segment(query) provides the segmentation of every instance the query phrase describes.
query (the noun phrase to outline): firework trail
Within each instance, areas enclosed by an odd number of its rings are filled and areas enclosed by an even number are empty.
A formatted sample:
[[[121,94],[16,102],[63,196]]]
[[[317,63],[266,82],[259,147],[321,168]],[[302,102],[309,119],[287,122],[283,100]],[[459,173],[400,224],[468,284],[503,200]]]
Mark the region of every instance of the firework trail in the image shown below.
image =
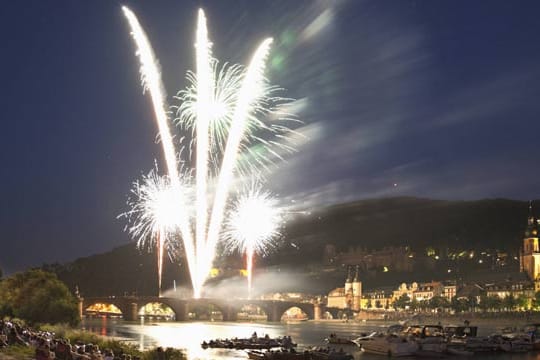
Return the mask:
[[[205,246],[207,215],[207,178],[208,174],[209,130],[209,113],[208,105],[210,101],[211,88],[210,73],[211,68],[210,45],[208,38],[206,22],[206,18],[202,9],[199,9],[196,37],[197,102],[196,143],[197,147],[196,158],[196,190],[197,194],[196,201],[196,263],[198,276],[197,279],[197,287],[202,288],[203,283],[207,273],[204,273],[204,269],[200,268],[199,261],[203,254]],[[199,292],[195,297],[201,297]]]
[[[141,66],[140,71],[144,89],[149,91],[151,96],[167,166],[167,186],[182,209],[168,208],[176,231],[149,222],[147,218],[154,218],[155,211],[147,207],[136,205],[144,203],[143,197],[150,197],[151,190],[160,194],[160,189],[151,189],[150,183],[146,184],[148,189],[138,201],[132,204],[134,216],[140,223],[132,226],[132,235],[141,239],[144,233],[158,245],[158,253],[162,254],[173,231],[180,232],[187,259],[195,298],[202,296],[202,288],[210,272],[225,216],[225,209],[236,172],[258,178],[270,158],[281,159],[280,154],[271,149],[276,146],[287,151],[292,151],[291,147],[281,143],[290,129],[276,122],[267,125],[259,118],[272,114],[278,119],[291,120],[291,115],[280,112],[281,106],[292,100],[273,96],[274,92],[281,89],[269,85],[264,76],[265,64],[273,39],[267,39],[258,47],[246,69],[238,65],[224,65],[220,68],[217,60],[212,58],[204,12],[199,9],[196,36],[196,73],[188,72],[188,80],[191,85],[176,96],[182,103],[177,108],[178,124],[192,132],[192,147],[196,158],[194,198],[189,201],[185,201],[185,193],[192,185],[190,174],[180,172],[167,117],[164,93],[158,66],[149,42],[136,17],[128,8],[122,7],[131,28]],[[248,262],[250,289],[253,254],[257,252],[256,240],[250,240],[246,246]],[[212,198],[208,196],[208,184],[214,174],[216,187]],[[255,150],[250,147],[251,140],[260,144]],[[192,212],[187,211],[188,202],[195,205]],[[158,273],[162,272],[162,260],[158,260]],[[268,133],[276,136],[278,140],[268,139]],[[261,191],[250,194],[254,197],[263,195]],[[142,215],[143,207],[148,215]],[[155,225],[157,230],[149,230]]]
[[[203,268],[210,270],[212,264],[211,262],[215,255],[215,250],[223,220],[225,207],[233,177],[237,156],[241,142],[243,138],[247,120],[250,114],[253,110],[252,106],[253,102],[262,91],[265,78],[264,77],[265,61],[269,52],[272,39],[268,38],[262,42],[256,51],[252,59],[242,83],[230,129],[229,130],[227,143],[219,175],[207,237],[206,244],[206,251],[207,257],[203,260],[204,264]]]
[[[165,97],[160,73],[158,69],[158,65],[147,37],[136,17],[131,10],[123,5],[122,9],[132,31],[131,33],[138,50],[137,51],[141,66],[140,69],[142,82],[144,89],[148,89],[150,93],[161,140],[171,185],[179,192],[181,191],[181,182],[179,176],[177,159],[171,134],[168,125],[168,119],[165,107]],[[182,237],[194,290],[195,294],[200,294],[200,289],[198,283],[192,281],[198,277],[193,274],[195,254],[189,223],[189,218],[184,216],[179,216],[177,220]]]

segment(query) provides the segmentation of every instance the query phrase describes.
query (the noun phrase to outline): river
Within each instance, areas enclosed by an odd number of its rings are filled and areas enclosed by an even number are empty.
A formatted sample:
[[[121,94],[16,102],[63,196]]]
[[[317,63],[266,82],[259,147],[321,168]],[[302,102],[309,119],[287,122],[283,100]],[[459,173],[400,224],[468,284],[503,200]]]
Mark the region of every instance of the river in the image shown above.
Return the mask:
[[[140,323],[128,322],[118,319],[105,318],[85,319],[82,324],[85,329],[104,336],[111,336],[135,343],[142,350],[158,346],[179,348],[184,350],[189,360],[204,359],[229,360],[234,359],[247,359],[246,351],[240,350],[218,349],[202,349],[200,345],[203,341],[218,338],[249,337],[255,330],[260,337],[267,334],[271,337],[290,335],[294,341],[298,343],[299,348],[315,346],[327,346],[323,341],[331,332],[346,337],[377,330],[381,330],[392,324],[378,321],[370,322],[311,321],[292,323],[282,323],[214,322],[171,322],[141,321]],[[525,360],[540,359],[540,353],[528,353],[524,354],[502,354],[477,356],[473,358],[508,360]],[[500,327],[509,324],[489,322],[479,326],[479,335],[487,335],[496,331]],[[380,356],[357,352],[354,347],[344,347],[345,351],[354,352],[355,359],[368,360],[385,358]]]

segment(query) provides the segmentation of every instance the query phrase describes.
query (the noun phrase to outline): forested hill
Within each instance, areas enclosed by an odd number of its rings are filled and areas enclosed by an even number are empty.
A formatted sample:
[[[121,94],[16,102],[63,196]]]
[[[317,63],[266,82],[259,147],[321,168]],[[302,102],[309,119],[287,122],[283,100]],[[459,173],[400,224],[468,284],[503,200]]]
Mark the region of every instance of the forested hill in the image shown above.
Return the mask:
[[[376,250],[388,246],[409,246],[413,251],[423,253],[428,246],[439,251],[465,249],[474,250],[497,249],[517,254],[521,245],[528,214],[528,202],[499,199],[472,201],[447,201],[410,198],[387,198],[361,201],[319,209],[306,215],[299,215],[284,226],[282,244],[266,258],[258,260],[258,269],[264,266],[299,267],[321,264],[325,245],[332,244],[339,253],[358,247],[370,250]],[[78,284],[82,293],[88,295],[119,295],[135,291],[140,294],[157,294],[156,255],[139,251],[132,243],[107,253],[79,259],[64,265],[46,265],[53,270],[72,288]],[[163,282],[169,289],[173,283],[182,284],[187,280],[185,266],[166,262]],[[221,259],[220,263],[222,267],[237,268],[241,265],[240,255],[226,259]]]
[[[296,242],[313,256],[320,257],[325,243],[330,243],[336,246],[338,251],[346,251],[352,247],[360,247],[370,249],[379,249],[386,246],[409,246],[415,251],[420,251],[428,247],[439,249],[449,248],[454,249],[464,248],[469,249],[498,249],[517,253],[521,244],[528,217],[528,202],[501,199],[470,201],[447,201],[403,197],[366,200],[325,208],[312,212],[310,216],[299,218],[286,227],[285,232],[287,241]]]

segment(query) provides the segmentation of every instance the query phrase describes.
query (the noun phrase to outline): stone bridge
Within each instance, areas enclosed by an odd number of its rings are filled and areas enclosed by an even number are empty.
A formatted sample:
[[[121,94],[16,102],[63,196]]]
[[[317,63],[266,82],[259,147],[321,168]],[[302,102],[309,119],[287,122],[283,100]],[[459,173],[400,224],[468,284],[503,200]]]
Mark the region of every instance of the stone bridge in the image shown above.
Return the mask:
[[[223,321],[237,321],[237,315],[244,306],[249,305],[254,305],[259,307],[266,313],[268,321],[280,321],[284,313],[292,307],[297,307],[307,314],[308,318],[317,320],[321,318],[322,305],[306,302],[302,302],[271,300],[226,299],[182,299],[166,297],[148,296],[112,296],[110,297],[93,297],[81,298],[79,302],[79,312],[81,316],[86,315],[86,309],[92,305],[99,303],[115,305],[122,313],[124,319],[130,321],[137,320],[139,315],[139,309],[149,303],[161,303],[170,307],[174,312],[177,321],[184,321],[188,320],[189,310],[199,306],[207,306],[212,305],[222,312]]]

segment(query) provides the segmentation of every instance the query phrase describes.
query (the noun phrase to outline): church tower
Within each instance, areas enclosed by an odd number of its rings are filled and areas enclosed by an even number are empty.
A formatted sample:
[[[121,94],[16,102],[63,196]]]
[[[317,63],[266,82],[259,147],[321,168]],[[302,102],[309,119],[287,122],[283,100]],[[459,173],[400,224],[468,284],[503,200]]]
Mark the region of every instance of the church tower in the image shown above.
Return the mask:
[[[527,225],[523,242],[523,248],[521,249],[520,260],[520,268],[521,272],[525,272],[529,277],[533,281],[540,277],[540,261],[539,228],[540,220],[533,215],[532,202],[529,203],[529,213]]]
[[[357,264],[356,269],[355,276],[352,282],[352,288],[353,304],[352,309],[355,311],[359,311],[361,306],[362,287],[362,283],[359,279],[359,267]]]
[[[345,301],[345,308],[347,308],[351,309],[353,305],[352,291],[352,279],[351,268],[349,265],[348,270],[348,275],[346,280],[344,289]]]
[[[349,265],[348,270],[348,274],[347,278],[345,282],[345,286],[344,288],[345,294],[349,293],[352,289],[352,279],[351,268]]]

